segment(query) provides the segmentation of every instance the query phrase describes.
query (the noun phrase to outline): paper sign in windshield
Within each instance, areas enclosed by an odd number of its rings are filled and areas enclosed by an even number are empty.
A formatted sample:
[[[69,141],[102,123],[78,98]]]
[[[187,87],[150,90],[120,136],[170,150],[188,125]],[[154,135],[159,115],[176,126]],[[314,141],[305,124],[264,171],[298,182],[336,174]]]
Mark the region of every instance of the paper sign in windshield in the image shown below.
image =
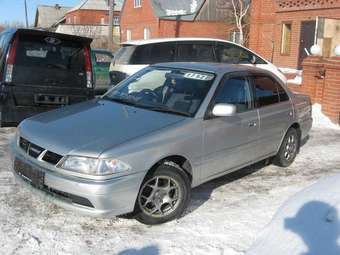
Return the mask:
[[[205,81],[210,81],[214,78],[213,75],[204,74],[189,72],[183,75],[185,78],[198,80]]]

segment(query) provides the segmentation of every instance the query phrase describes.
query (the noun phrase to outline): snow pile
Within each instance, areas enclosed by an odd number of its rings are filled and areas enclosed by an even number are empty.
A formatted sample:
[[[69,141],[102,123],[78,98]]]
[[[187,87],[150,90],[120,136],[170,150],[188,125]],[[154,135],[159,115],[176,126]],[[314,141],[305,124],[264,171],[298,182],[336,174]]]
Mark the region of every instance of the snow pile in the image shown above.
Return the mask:
[[[302,74],[302,70],[299,70],[291,68],[279,67],[279,69],[282,73],[287,74],[296,74],[301,76]]]
[[[313,107],[313,126],[317,128],[325,128],[336,129],[340,130],[340,126],[335,124],[326,116],[322,113],[320,104],[314,104]]]
[[[322,180],[289,199],[281,208],[271,222],[262,233],[251,249],[245,255],[289,255],[312,254],[319,255],[323,254],[328,255],[336,255],[340,254],[340,247],[338,243],[340,236],[340,224],[339,220],[340,214],[340,175],[336,175]]]
[[[286,82],[290,84],[301,85],[302,83],[302,76],[298,75],[293,79],[286,80],[288,81]]]

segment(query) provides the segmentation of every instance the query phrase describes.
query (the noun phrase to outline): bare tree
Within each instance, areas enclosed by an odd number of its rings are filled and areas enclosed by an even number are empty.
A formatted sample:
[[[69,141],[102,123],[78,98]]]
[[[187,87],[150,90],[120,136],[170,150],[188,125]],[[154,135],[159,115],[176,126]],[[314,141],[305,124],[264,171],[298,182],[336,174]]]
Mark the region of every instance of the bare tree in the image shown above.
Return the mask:
[[[233,8],[233,12],[235,19],[236,26],[239,31],[240,35],[240,44],[244,45],[243,44],[245,43],[245,39],[244,26],[245,26],[244,22],[246,15],[247,15],[250,8],[250,1],[248,0],[231,0],[232,6]]]

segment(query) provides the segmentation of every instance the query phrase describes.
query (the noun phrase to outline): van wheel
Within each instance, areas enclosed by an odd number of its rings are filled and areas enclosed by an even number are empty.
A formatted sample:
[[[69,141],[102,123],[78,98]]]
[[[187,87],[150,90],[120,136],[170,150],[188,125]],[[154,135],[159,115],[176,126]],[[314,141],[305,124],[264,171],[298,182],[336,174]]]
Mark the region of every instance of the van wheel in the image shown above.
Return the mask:
[[[153,173],[146,177],[141,187],[136,201],[135,218],[141,223],[149,225],[154,225],[164,223],[180,217],[186,208],[190,200],[191,192],[191,187],[189,179],[186,173],[178,166],[174,164],[162,163]]]
[[[294,128],[290,128],[287,132],[283,140],[280,148],[278,153],[274,158],[273,163],[281,167],[287,167],[291,165],[294,161],[299,150],[300,143],[299,138],[298,131]]]

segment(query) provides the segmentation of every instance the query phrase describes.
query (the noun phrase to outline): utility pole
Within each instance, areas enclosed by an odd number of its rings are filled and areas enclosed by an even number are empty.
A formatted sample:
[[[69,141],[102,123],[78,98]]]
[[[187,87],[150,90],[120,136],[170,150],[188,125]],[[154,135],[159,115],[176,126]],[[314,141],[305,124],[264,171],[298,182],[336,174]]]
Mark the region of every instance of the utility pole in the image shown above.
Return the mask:
[[[27,29],[29,26],[28,17],[27,4],[27,0],[24,0],[25,12],[26,26]]]
[[[112,51],[113,45],[113,30],[114,14],[114,0],[109,0],[109,25],[108,42],[108,48],[111,52]]]

